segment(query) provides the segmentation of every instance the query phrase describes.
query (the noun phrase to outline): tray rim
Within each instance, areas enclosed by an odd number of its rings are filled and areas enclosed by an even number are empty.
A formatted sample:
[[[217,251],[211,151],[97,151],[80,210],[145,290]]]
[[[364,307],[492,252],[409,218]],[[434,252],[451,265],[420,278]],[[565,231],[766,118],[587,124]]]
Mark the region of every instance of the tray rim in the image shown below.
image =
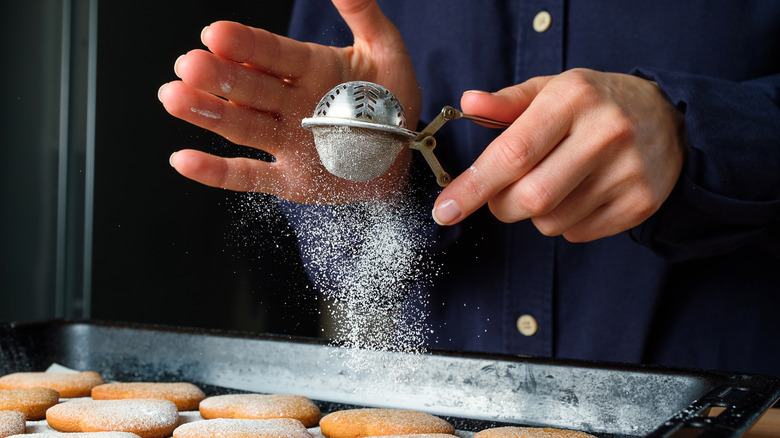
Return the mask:
[[[232,329],[193,327],[155,323],[85,319],[52,318],[27,321],[14,321],[0,322],[0,328],[13,328],[19,326],[33,326],[54,325],[62,327],[80,325],[137,330],[171,332],[176,333],[279,342],[289,342],[350,350],[354,348],[334,344],[325,339],[292,335],[236,330]],[[438,349],[425,349],[421,353],[445,357],[483,359],[512,362],[525,362],[542,365],[565,366],[572,366],[580,368],[605,369],[678,375],[717,378],[743,376],[762,376],[780,381],[780,378],[758,374],[689,367],[681,367],[651,364],[644,364],[578,359],[515,355],[503,353],[491,353]]]

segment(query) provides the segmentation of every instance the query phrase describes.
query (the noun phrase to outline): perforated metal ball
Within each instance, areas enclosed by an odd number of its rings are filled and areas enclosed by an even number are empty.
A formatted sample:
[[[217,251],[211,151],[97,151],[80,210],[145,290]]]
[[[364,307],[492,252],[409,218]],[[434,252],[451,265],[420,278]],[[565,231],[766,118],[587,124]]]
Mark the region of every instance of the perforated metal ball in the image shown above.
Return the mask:
[[[324,95],[314,110],[313,116],[302,121],[302,126],[313,131],[315,145],[322,163],[328,171],[337,176],[354,181],[363,181],[375,178],[385,173],[405,145],[417,135],[407,129],[406,115],[402,105],[394,95],[384,87],[370,82],[357,81],[340,84]]]

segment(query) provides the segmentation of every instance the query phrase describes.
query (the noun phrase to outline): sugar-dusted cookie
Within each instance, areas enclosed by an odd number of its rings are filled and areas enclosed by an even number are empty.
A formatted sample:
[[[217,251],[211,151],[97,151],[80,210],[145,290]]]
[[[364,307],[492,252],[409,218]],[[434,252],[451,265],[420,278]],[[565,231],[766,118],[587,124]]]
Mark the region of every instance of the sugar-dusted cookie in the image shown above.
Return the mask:
[[[306,427],[316,426],[320,416],[320,410],[311,400],[303,396],[291,395],[237,394],[231,394],[206,398],[200,404],[199,409],[202,417],[206,419],[226,418],[243,419],[257,419],[290,418],[298,420]]]
[[[227,438],[311,438],[312,436],[300,421],[288,418],[280,418],[278,419],[216,419],[193,422],[179,426],[173,433],[173,438],[210,438],[214,437]]]
[[[125,399],[162,399],[171,401],[176,405],[179,411],[186,411],[197,410],[200,402],[206,397],[202,390],[193,384],[184,382],[169,383],[157,382],[124,382],[122,383],[108,383],[96,386],[92,390],[91,394],[93,399],[100,400]]]
[[[393,435],[386,435],[380,436],[383,438],[453,438],[458,436],[453,434],[437,433],[421,433],[419,434],[415,434]],[[371,437],[365,437],[368,438],[373,438]]]
[[[510,426],[487,429],[474,434],[474,438],[597,438],[592,435],[584,432],[563,429],[549,428],[543,428],[521,427]]]
[[[170,436],[178,423],[178,410],[172,401],[156,399],[98,400],[84,399],[66,401],[49,409],[46,414],[46,419],[50,427],[61,432],[93,432],[104,431],[127,432],[133,433],[143,438],[160,438]]]
[[[11,410],[0,410],[0,438],[4,438],[13,435],[21,434],[25,433],[26,419],[25,413]]]
[[[0,411],[18,411],[25,414],[27,420],[40,420],[45,418],[46,410],[59,402],[59,393],[53,389],[45,388],[25,388],[23,389],[0,389]]]
[[[64,437],[66,438],[140,438],[138,435],[127,432],[85,432],[81,433],[70,433]],[[33,433],[21,435],[14,435],[7,438],[63,438],[63,434],[59,432],[42,432],[40,433]]]
[[[88,371],[83,372],[71,373],[39,372],[22,372],[10,374],[0,377],[0,389],[16,389],[36,387],[42,387],[56,390],[61,398],[67,398],[86,397],[90,396],[91,389],[95,386],[104,383],[102,376],[96,372]]]
[[[454,434],[454,427],[444,420],[429,414],[418,411],[408,410],[378,409],[353,409],[333,412],[323,417],[320,422],[320,427],[323,434],[330,438],[354,438],[372,436],[399,435],[433,433]]]

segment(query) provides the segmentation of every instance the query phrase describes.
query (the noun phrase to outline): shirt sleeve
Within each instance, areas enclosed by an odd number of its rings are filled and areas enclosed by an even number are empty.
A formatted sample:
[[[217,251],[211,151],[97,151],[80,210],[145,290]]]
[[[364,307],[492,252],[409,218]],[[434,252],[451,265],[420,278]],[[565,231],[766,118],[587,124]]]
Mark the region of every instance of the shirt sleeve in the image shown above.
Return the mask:
[[[637,69],[634,74],[657,82],[670,101],[684,114],[687,138],[690,148],[680,179],[667,201],[651,218],[630,231],[631,237],[672,262],[721,255],[751,244],[780,257],[778,213],[780,208],[780,110],[778,106],[780,91],[780,74],[740,83],[689,74]]]

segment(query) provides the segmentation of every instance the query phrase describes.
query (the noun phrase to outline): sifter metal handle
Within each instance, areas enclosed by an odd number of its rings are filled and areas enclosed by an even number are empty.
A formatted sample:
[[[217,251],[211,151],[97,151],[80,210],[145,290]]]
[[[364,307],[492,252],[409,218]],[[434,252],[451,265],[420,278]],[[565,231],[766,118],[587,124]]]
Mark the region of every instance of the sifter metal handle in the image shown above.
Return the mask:
[[[461,118],[484,124],[494,128],[505,128],[510,127],[511,123],[502,122],[482,117],[466,114],[450,106],[446,106],[442,109],[442,113],[444,113],[447,120],[452,120]]]
[[[502,122],[477,116],[469,115],[462,112],[450,106],[445,106],[434,120],[425,127],[409,145],[410,148],[420,151],[433,172],[437,179],[437,183],[442,187],[448,185],[451,180],[450,175],[444,170],[433,152],[437,142],[433,136],[447,121],[459,119],[464,119],[487,125],[494,128],[505,128],[510,126],[510,123]]]

